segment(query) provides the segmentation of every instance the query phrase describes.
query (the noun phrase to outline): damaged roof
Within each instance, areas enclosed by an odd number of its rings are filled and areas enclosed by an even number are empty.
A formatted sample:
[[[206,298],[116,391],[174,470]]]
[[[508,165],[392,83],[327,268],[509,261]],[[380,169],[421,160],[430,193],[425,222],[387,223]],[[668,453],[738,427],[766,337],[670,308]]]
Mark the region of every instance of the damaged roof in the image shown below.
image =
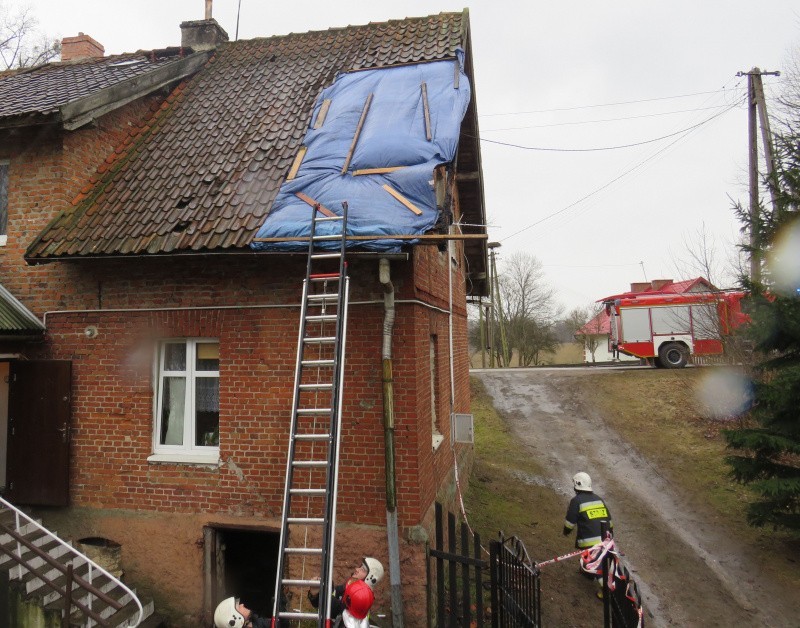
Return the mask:
[[[316,98],[342,72],[456,58],[457,49],[466,51],[466,73],[472,79],[467,10],[462,13],[449,13],[299,34],[222,43],[201,70],[175,88],[163,105],[108,158],[70,206],[61,211],[29,247],[25,258],[34,263],[57,259],[94,256],[236,251],[246,250],[263,223],[304,138]],[[457,185],[465,224],[484,225],[484,214],[476,111],[473,97],[463,123],[456,168],[466,174]],[[485,242],[467,241],[471,269],[479,274],[485,267]],[[485,233],[484,227],[470,227],[473,233]]]

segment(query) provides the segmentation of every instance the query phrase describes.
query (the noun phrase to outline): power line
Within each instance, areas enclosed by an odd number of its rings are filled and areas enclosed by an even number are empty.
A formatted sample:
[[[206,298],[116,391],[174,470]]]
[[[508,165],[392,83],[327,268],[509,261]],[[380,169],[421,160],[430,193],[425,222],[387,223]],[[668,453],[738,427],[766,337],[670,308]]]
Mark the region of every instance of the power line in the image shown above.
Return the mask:
[[[529,114],[579,110],[642,103],[676,99],[709,94],[725,93],[726,89],[724,86],[722,89],[678,95],[645,99],[627,101],[623,101],[601,104],[583,105],[579,106],[545,109],[522,111],[493,113],[487,114],[479,114],[479,118]]]
[[[615,150],[640,146],[656,142],[689,132],[706,124],[723,115],[743,102],[743,97],[723,110],[704,120],[694,125],[666,135],[638,142],[621,145],[603,147],[585,148],[561,148],[525,146],[516,144],[483,138],[479,138],[481,142],[489,143],[504,146],[530,151],[553,152],[593,152]]]
[[[621,267],[638,266],[641,262],[634,262],[636,263],[614,264],[602,264],[580,265],[571,265],[549,264],[542,264],[542,267],[569,268],[606,268]]]
[[[674,140],[651,155],[611,180],[563,208],[544,217],[539,220],[500,239],[500,243],[514,237],[526,231],[531,228],[559,215],[581,203],[602,191],[629,174],[637,170],[672,146],[702,125],[719,117],[726,112],[731,110],[740,103],[736,102],[725,111],[715,115],[701,123],[688,128],[684,130],[682,135]]]
[[[679,114],[685,113],[715,109],[719,109],[729,106],[726,104],[712,106],[672,111],[621,117],[591,120],[563,122],[557,123],[534,125],[510,127],[482,130],[481,133],[538,128],[546,128],[562,126],[569,126],[622,121]]]

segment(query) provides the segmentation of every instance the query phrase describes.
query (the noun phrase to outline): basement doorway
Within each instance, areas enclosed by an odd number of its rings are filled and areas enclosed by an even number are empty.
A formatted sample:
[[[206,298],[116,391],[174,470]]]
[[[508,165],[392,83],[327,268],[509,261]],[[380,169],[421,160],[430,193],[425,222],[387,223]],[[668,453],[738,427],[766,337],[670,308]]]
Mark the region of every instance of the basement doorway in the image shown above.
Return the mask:
[[[204,528],[205,551],[205,611],[211,617],[217,604],[228,597],[238,597],[249,608],[262,617],[272,617],[279,544],[279,531],[239,526],[231,527],[212,525]]]

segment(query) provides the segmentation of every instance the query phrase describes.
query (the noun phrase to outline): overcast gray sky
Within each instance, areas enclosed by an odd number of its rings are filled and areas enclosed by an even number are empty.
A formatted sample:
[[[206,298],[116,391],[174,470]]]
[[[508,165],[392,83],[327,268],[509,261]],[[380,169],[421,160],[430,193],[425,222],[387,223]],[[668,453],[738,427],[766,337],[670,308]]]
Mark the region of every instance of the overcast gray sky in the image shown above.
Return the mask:
[[[684,241],[704,227],[716,242],[720,260],[738,236],[739,225],[731,209],[729,196],[747,201],[747,113],[744,99],[746,80],[735,73],[753,68],[780,70],[792,50],[800,47],[800,4],[787,0],[629,0],[556,2],[533,0],[416,1],[348,0],[344,2],[241,0],[239,39],[251,38],[469,9],[490,239],[501,242],[500,261],[517,250],[527,251],[539,258],[562,306],[569,309],[627,289],[631,282],[659,278],[682,278],[674,263],[685,256]],[[32,0],[42,31],[58,37],[87,33],[103,44],[108,54],[180,44],[179,22],[204,18],[204,0]],[[235,38],[238,0],[214,0],[214,18]],[[781,78],[765,77],[768,99],[780,89]],[[631,144],[639,145],[611,150],[585,151]],[[4,0],[6,4],[21,5],[24,0]]]

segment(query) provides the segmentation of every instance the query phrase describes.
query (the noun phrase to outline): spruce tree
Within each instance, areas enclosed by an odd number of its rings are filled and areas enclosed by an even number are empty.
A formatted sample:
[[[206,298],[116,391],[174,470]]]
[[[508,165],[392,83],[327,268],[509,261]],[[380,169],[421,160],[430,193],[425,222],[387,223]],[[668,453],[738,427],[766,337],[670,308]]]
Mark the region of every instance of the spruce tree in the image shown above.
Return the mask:
[[[751,293],[748,304],[752,321],[745,332],[752,341],[758,362],[755,369],[754,402],[746,421],[741,428],[724,431],[727,443],[732,452],[726,459],[730,465],[734,479],[751,486],[757,497],[748,507],[748,521],[755,526],[768,525],[800,532],[800,280],[795,287],[776,284],[775,267],[766,262],[760,283],[743,278],[744,285]],[[776,138],[776,169],[773,181],[766,183],[776,190],[776,205],[762,208],[756,228],[757,253],[765,260],[774,254],[776,242],[781,234],[792,228],[800,230],[800,124],[800,115],[785,124],[783,133]],[[747,213],[740,209],[739,214],[747,229],[751,227]],[[791,263],[784,252],[783,263]]]

